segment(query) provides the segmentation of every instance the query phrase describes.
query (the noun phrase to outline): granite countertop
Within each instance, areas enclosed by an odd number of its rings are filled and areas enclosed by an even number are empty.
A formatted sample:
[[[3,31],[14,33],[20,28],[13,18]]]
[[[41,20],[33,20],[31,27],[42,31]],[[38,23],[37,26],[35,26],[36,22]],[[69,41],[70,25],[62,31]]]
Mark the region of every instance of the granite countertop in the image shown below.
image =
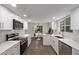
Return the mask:
[[[67,39],[63,38],[64,39],[59,38],[57,39],[64,43],[72,47],[73,48],[77,49],[78,51],[79,49],[79,41],[76,41],[71,39]],[[50,35],[53,37],[57,38],[58,37],[54,37],[59,35]]]
[[[79,42],[78,42],[74,40],[73,40],[69,39],[71,40],[67,39],[59,39],[59,40],[72,47],[72,48],[76,48],[75,49],[79,50]]]
[[[0,55],[2,53],[16,44],[20,42],[21,41],[6,41],[0,44]]]

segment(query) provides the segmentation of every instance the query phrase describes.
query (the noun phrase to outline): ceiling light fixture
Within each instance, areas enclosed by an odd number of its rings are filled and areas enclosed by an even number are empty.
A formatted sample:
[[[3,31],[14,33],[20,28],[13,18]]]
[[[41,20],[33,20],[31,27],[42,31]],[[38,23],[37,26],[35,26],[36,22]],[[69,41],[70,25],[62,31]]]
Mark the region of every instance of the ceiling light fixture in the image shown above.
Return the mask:
[[[56,19],[56,17],[53,17],[53,19]]]
[[[23,16],[26,17],[28,15],[24,14]]]
[[[28,22],[31,22],[31,20],[28,20]]]
[[[14,7],[16,7],[16,4],[10,4]]]

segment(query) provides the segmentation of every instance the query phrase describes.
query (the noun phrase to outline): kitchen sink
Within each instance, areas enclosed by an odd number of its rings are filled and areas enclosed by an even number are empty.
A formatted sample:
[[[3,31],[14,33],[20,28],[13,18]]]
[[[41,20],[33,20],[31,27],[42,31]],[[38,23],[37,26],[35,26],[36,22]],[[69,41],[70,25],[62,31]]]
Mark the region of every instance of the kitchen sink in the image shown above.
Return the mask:
[[[54,36],[58,38],[62,38],[63,40],[63,37],[58,36]]]

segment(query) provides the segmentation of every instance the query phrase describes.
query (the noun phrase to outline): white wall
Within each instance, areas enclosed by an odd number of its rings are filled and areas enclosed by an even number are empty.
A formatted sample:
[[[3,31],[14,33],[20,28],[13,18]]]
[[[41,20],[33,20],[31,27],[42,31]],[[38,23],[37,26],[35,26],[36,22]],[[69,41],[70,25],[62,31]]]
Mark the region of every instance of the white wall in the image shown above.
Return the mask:
[[[65,32],[63,34],[64,35],[64,38],[69,39],[69,40],[75,40],[75,41],[79,41],[79,30],[76,29],[78,28],[79,22],[75,20],[79,20],[79,8],[75,9],[72,11],[71,16],[73,20],[71,23],[72,25],[71,26],[73,26],[73,28],[74,29],[72,33],[71,32]],[[57,29],[57,32],[60,32],[60,21],[62,21],[63,20],[63,18],[59,20],[58,20],[58,29]],[[75,10],[75,11],[74,10]],[[74,11],[74,12],[73,11]],[[75,23],[74,23],[75,22]]]
[[[47,33],[49,28],[48,24],[46,23],[42,24],[43,26],[43,33]]]
[[[36,24],[32,23],[28,23],[28,33],[32,34],[30,35],[33,36],[34,34],[34,25]]]
[[[79,30],[74,30],[73,33],[65,32],[64,33],[64,38],[71,40],[74,40],[79,42]]]
[[[79,7],[77,8],[73,10],[72,9],[71,16],[71,29],[75,30],[79,30]]]
[[[0,43],[4,42],[6,40],[6,36],[5,38],[6,34],[10,33],[14,33],[25,34],[25,30],[13,30],[13,19],[15,19],[22,22],[23,24],[24,22],[24,29],[25,27],[28,28],[26,27],[27,25],[27,21],[25,24],[25,22],[22,18],[18,16],[14,13],[10,11],[6,8],[1,5],[0,6],[0,25],[3,24],[0,28]],[[2,27],[2,28],[1,29],[1,27]],[[26,25],[26,26],[25,26],[25,25]]]
[[[6,42],[6,34],[17,33],[21,34],[19,35],[25,34],[25,31],[23,30],[0,30],[0,43],[4,42],[5,40]]]
[[[74,30],[73,37],[72,35],[73,38],[72,39],[79,42],[79,30]]]
[[[70,16],[71,14],[71,28],[73,31],[73,33],[65,32],[64,31],[64,36],[65,38],[74,40],[79,42],[79,6],[77,9],[76,7],[73,11],[72,9]]]

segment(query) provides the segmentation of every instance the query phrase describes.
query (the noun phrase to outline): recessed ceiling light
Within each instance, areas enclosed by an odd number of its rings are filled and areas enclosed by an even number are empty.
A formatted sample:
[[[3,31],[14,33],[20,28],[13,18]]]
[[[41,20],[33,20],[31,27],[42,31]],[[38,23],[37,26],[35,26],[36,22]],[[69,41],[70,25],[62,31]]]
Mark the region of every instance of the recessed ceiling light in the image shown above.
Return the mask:
[[[27,15],[25,14],[22,16],[27,17]]]
[[[16,7],[16,4],[10,4],[14,7]]]
[[[28,20],[28,22],[31,22],[31,20]]]
[[[56,17],[51,17],[54,19],[56,19]]]

